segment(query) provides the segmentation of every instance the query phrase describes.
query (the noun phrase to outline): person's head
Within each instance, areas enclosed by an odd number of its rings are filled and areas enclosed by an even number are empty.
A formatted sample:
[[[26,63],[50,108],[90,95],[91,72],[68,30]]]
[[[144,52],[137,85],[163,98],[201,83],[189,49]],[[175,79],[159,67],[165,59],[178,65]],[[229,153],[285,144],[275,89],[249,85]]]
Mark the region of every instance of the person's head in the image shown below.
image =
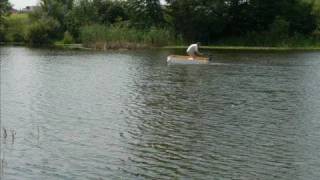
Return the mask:
[[[199,46],[197,47],[201,46],[201,42],[200,42],[195,43]]]

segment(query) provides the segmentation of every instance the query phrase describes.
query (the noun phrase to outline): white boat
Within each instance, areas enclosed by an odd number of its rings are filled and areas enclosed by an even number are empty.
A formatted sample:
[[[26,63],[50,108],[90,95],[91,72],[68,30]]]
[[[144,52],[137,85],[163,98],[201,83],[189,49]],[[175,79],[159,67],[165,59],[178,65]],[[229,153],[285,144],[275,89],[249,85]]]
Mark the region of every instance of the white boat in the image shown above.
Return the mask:
[[[205,57],[196,57],[194,60],[192,57],[188,56],[172,55],[171,55],[167,57],[167,63],[170,64],[208,64],[209,62],[209,58]]]

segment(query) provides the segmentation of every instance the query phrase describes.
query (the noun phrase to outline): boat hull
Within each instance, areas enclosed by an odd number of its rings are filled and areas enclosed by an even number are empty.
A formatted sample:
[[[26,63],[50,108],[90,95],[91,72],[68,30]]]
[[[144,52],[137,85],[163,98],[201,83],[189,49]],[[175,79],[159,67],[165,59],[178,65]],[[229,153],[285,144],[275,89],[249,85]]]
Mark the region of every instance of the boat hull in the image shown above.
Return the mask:
[[[167,57],[167,63],[170,64],[208,64],[209,62],[209,58],[203,57],[196,57],[195,59],[191,59],[193,58],[189,56],[181,56],[175,55],[171,55]]]

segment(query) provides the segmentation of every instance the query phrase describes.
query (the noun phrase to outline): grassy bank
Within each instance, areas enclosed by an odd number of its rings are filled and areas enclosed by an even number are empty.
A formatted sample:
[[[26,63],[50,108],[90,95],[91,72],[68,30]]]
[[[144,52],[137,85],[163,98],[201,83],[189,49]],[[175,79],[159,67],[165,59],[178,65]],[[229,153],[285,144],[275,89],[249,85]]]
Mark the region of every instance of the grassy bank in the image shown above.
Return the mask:
[[[228,51],[320,51],[320,47],[267,47],[239,46],[201,46],[201,49],[206,50]],[[102,50],[100,49],[99,49],[87,47],[82,44],[70,44],[56,43],[55,42],[54,47],[64,49],[83,50]],[[180,45],[178,46],[171,46],[151,47],[144,47],[147,48],[153,48],[166,49],[171,50],[169,49],[175,50],[173,49],[180,50],[185,50],[189,47],[186,45]],[[117,48],[120,49],[125,49],[123,48]]]

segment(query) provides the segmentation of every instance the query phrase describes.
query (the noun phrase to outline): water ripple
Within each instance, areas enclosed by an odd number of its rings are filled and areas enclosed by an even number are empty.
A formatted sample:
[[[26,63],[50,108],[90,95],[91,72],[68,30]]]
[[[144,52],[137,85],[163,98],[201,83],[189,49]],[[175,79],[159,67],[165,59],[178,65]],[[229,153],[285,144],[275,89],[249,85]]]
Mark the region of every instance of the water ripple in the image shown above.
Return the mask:
[[[14,142],[10,140],[11,136],[4,139],[2,153],[6,164],[3,175],[4,179],[214,179],[318,179],[320,175],[320,142],[319,119],[320,98],[319,94],[320,80],[320,72],[319,53],[313,52],[309,53],[295,52],[290,53],[214,52],[215,62],[208,66],[166,66],[165,57],[173,52],[153,50],[130,52],[91,52],[32,49],[17,47],[1,47],[1,105],[3,128],[17,132]]]

